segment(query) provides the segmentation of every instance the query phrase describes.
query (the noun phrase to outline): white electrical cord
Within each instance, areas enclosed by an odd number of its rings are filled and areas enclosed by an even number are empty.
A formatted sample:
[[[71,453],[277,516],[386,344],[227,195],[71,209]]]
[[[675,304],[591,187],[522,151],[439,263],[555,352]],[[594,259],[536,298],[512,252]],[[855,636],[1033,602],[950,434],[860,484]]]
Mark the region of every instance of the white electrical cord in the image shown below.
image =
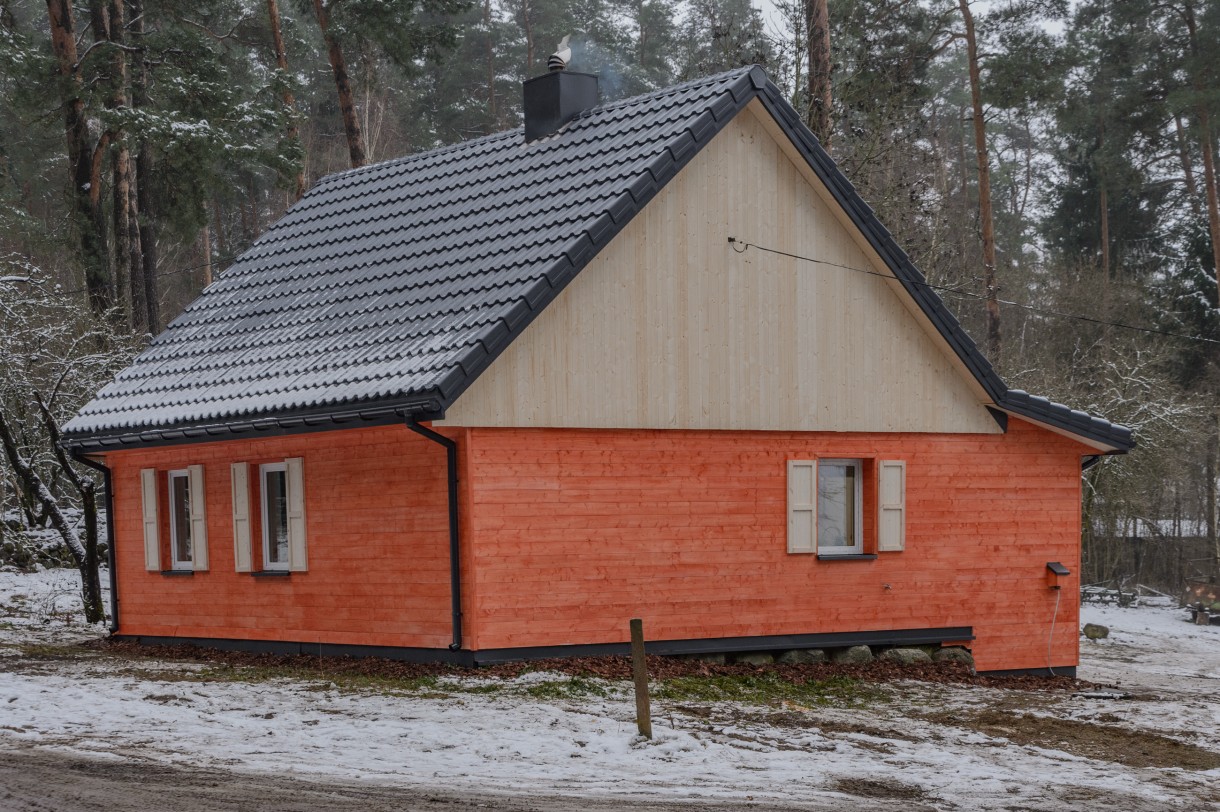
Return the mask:
[[[1056,599],[1054,612],[1050,628],[1050,634],[1048,638],[1047,655],[1048,671],[1052,677],[1056,676],[1051,665],[1051,659],[1053,640],[1053,635],[1057,616],[1058,608],[1062,593],[1062,589],[1056,589]]]

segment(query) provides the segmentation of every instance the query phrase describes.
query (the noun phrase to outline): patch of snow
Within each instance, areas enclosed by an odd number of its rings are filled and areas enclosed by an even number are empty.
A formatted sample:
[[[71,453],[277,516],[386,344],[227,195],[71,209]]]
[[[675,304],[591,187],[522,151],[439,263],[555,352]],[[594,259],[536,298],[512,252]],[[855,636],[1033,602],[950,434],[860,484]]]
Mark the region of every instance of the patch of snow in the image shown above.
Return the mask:
[[[761,708],[721,703],[653,702],[654,740],[637,736],[631,690],[614,683],[600,683],[607,695],[551,700],[531,698],[526,689],[567,676],[539,671],[525,675],[493,693],[467,692],[491,679],[445,678],[423,693],[338,689],[328,679],[251,682],[182,678],[202,666],[94,656],[17,667],[14,656],[0,657],[0,750],[7,746],[35,746],[109,755],[139,752],[141,758],[237,771],[355,779],[381,784],[501,792],[790,804],[849,800],[839,781],[864,778],[918,788],[933,806],[986,810],[1104,808],[1108,798],[1124,809],[1201,808],[1199,801],[1220,791],[1220,770],[1137,769],[1069,754],[1054,747],[1019,746],[969,729],[928,720],[940,710],[1031,705],[1040,713],[1086,720],[1108,713],[1126,726],[1142,726],[1172,733],[1172,726],[1190,724],[1214,737],[1220,720],[1218,628],[1193,627],[1171,606],[1127,608],[1086,606],[1083,619],[1111,627],[1111,639],[1095,644],[1082,640],[1081,677],[1098,681],[1164,685],[1164,691],[1143,702],[910,682],[882,687],[885,698],[859,707]],[[64,616],[64,603],[79,587],[73,571],[0,572],[0,649],[38,638],[67,642],[99,633]],[[1178,672],[1213,679],[1211,695],[1172,693]],[[1104,800],[1083,808],[1063,801],[1075,793]],[[780,724],[777,715],[808,719],[808,724]]]

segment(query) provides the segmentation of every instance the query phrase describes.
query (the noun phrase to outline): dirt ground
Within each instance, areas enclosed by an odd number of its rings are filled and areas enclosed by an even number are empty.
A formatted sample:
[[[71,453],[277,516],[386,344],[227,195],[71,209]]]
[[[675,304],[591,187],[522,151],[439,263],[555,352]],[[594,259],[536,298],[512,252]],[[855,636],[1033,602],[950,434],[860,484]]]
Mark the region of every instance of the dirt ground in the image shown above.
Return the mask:
[[[685,812],[775,809],[774,803],[733,802],[720,804],[677,802],[652,803],[632,800],[548,796],[444,794],[433,788],[419,789],[330,780],[315,782],[295,778],[168,766],[138,758],[94,759],[43,749],[0,750],[0,808],[6,812],[129,812],[172,809],[177,812],[386,812],[405,810],[433,810],[437,812],[462,812],[494,810],[498,812],[608,812],[619,809],[634,812]],[[934,807],[911,803],[910,788],[869,785],[867,781],[859,787],[842,787],[845,792],[868,799],[869,810],[920,812]],[[831,805],[785,804],[783,808],[813,812],[845,812],[862,808],[854,802]]]

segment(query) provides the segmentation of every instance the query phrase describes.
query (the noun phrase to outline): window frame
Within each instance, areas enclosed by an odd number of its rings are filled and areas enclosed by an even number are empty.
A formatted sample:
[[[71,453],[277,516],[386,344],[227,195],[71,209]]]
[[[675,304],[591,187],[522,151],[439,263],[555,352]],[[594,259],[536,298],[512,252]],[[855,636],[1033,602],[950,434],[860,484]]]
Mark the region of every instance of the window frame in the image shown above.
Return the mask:
[[[282,460],[277,462],[259,464],[258,490],[260,505],[260,529],[262,553],[262,571],[289,573],[291,564],[291,540],[289,540],[289,553],[286,560],[279,562],[270,561],[270,509],[266,484],[266,473],[278,472],[284,475],[283,496],[286,501],[288,497],[289,478],[287,467],[287,462]],[[286,524],[285,533],[289,532]]]
[[[193,541],[191,536],[192,520],[189,501],[191,488],[190,472],[188,468],[167,470],[166,481],[167,487],[170,554],[171,570],[176,571],[193,571],[195,567],[195,553]],[[178,553],[179,534],[178,529],[178,512],[183,506],[175,496],[174,479],[179,478],[185,482],[187,495],[185,521],[187,536],[187,542],[190,546],[191,558],[184,560],[179,558]]]
[[[857,557],[864,554],[864,480],[866,467],[864,458],[818,458],[817,463],[817,477],[820,483],[815,483],[815,522],[817,522],[815,554],[820,558],[832,558],[840,556],[850,556]],[[821,509],[819,488],[824,466],[850,466],[855,469],[853,501],[853,528],[854,543],[850,546],[823,545],[824,534],[820,525]]]

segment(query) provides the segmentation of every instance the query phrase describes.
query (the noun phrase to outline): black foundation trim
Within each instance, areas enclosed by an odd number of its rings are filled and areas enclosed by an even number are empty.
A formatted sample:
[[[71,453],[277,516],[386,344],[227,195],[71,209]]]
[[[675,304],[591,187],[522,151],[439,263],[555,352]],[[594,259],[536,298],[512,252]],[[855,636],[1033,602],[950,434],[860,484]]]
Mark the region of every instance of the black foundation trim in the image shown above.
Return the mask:
[[[1011,676],[1069,677],[1075,679],[1077,675],[1077,666],[1057,666],[1052,669],[1042,668],[1015,669],[983,671],[977,672],[979,676],[994,676],[998,677]]]
[[[342,644],[210,638],[115,635],[115,639],[125,640],[147,645],[191,645],[228,651],[328,657],[373,657],[419,663],[444,663],[468,667],[543,659],[627,655],[630,649],[629,642],[491,649],[476,651],[429,648],[348,645]],[[705,654],[727,652],[762,651],[808,648],[838,648],[858,645],[881,646],[923,645],[974,640],[972,627],[936,628],[678,640],[648,641],[648,653],[664,655]],[[1066,673],[1066,669],[1056,669],[1056,673]]]
[[[141,645],[176,646],[187,645],[224,651],[238,651],[262,654],[325,657],[350,657],[357,658],[372,657],[416,663],[444,663],[467,666],[475,665],[471,651],[454,652],[441,648],[426,648],[375,646],[264,640],[130,635],[113,635],[113,639],[134,642]]]

